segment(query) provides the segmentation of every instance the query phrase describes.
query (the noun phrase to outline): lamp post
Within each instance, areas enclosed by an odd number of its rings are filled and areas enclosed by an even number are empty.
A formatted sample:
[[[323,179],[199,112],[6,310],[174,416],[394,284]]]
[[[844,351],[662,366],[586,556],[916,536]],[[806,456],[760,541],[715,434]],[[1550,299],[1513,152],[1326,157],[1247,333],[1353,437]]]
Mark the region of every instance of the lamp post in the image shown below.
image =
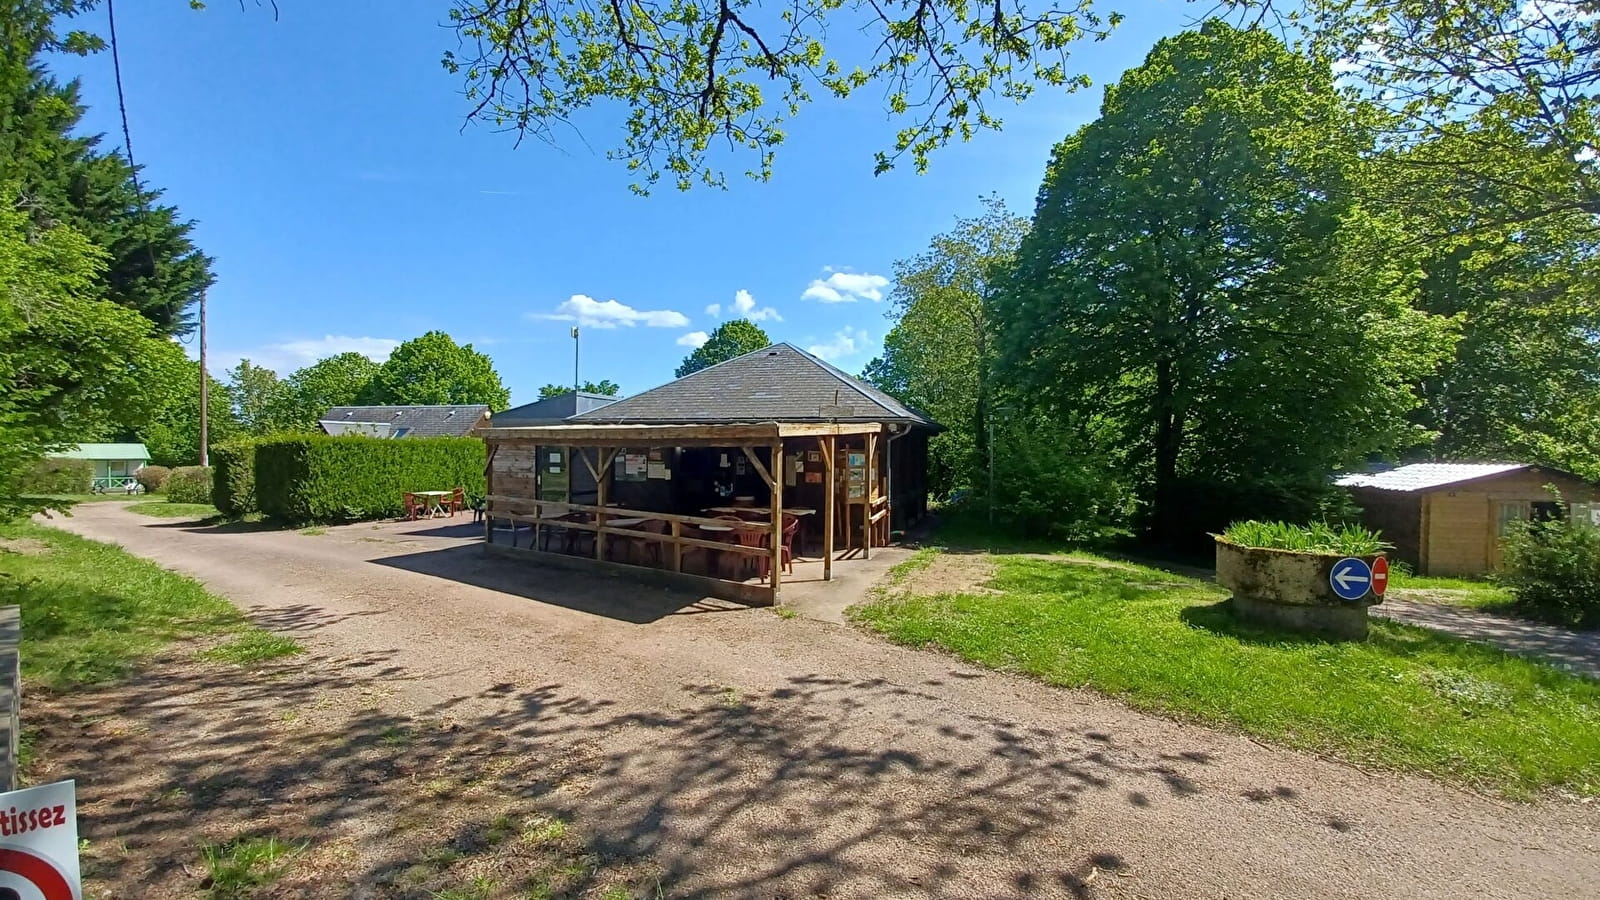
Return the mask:
[[[571,336],[574,341],[574,379],[573,383],[575,395],[579,392],[579,343],[580,329],[576,325],[571,328]]]

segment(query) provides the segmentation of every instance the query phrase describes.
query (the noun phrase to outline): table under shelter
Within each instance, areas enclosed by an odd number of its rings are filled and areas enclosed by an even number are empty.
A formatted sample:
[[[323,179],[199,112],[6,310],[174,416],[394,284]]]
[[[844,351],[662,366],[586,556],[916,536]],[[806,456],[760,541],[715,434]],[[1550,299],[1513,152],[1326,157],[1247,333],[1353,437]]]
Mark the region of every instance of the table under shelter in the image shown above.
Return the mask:
[[[777,603],[790,558],[812,549],[819,554],[823,579],[831,580],[836,559],[867,556],[890,538],[889,469],[884,444],[894,427],[879,423],[766,422],[702,424],[570,424],[524,427],[492,427],[481,432],[488,446],[488,488],[485,513],[485,544],[493,551],[525,555],[565,568],[622,571],[744,602]]]

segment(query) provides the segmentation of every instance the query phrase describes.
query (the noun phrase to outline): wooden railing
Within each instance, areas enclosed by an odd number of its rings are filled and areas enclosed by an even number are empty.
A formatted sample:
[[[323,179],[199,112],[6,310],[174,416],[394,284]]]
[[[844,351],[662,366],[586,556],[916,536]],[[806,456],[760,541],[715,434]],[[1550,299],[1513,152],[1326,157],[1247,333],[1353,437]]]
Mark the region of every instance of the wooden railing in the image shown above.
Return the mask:
[[[671,571],[681,572],[683,548],[699,548],[740,555],[768,557],[773,554],[773,548],[691,537],[681,533],[684,525],[728,526],[770,534],[772,530],[769,518],[747,520],[737,523],[722,519],[607,506],[600,506],[495,495],[488,495],[485,519],[491,534],[494,520],[503,520],[542,527],[595,532],[596,536],[596,559],[601,558],[604,536],[617,536],[663,543],[672,546]],[[670,530],[661,533],[606,525],[606,520],[631,518],[666,521]],[[585,521],[549,514],[548,509],[594,514],[595,521]],[[532,514],[499,508],[503,505],[533,510]],[[538,533],[535,529],[532,542],[537,545]]]

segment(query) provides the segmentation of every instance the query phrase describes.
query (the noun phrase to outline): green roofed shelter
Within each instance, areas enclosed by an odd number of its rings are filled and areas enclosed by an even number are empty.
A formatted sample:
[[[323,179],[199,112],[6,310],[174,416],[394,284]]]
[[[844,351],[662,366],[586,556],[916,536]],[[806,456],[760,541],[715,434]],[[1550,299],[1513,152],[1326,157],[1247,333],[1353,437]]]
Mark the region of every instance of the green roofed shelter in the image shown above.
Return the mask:
[[[83,443],[69,449],[50,454],[53,458],[80,459],[92,461],[94,466],[92,489],[98,491],[125,489],[131,484],[136,484],[135,474],[149,463],[150,455],[143,443]]]

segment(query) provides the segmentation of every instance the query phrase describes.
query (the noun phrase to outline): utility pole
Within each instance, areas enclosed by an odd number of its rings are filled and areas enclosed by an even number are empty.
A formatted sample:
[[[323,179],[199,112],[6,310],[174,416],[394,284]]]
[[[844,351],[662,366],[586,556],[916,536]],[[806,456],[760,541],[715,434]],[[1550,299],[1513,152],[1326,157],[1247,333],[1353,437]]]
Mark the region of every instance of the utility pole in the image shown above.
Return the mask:
[[[203,467],[208,465],[208,398],[209,390],[207,370],[206,323],[206,293],[203,289],[200,301],[199,324],[199,371],[200,375],[199,446],[199,464]]]
[[[575,395],[579,390],[579,339],[580,331],[578,326],[571,327],[571,336],[574,341],[574,378],[573,385]]]

